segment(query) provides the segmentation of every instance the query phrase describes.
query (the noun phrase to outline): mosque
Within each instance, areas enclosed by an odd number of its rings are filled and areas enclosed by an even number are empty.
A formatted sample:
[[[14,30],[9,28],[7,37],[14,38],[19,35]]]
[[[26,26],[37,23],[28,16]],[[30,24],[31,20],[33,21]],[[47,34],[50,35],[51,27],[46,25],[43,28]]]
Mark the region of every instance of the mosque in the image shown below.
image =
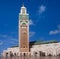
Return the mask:
[[[33,42],[29,42],[29,13],[28,15],[27,10],[25,6],[23,5],[21,8],[19,15],[19,25],[18,23],[19,29],[18,28],[19,38],[19,45],[20,46],[16,47],[7,48],[7,50],[4,50],[2,54],[4,56],[13,56],[11,55],[15,56],[13,55],[19,56],[26,55],[30,56],[28,55],[35,56],[33,55],[38,56],[55,56],[60,55],[60,42],[55,42],[45,43],[37,42],[39,43]]]

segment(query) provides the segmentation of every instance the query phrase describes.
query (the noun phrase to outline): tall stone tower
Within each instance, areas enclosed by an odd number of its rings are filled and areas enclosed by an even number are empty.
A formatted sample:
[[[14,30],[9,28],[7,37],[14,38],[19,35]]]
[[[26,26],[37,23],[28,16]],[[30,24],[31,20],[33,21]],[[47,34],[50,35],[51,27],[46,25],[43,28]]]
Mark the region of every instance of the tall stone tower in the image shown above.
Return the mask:
[[[19,47],[20,53],[29,53],[29,14],[27,14],[27,10],[25,6],[24,8],[24,4],[21,8],[19,15]]]

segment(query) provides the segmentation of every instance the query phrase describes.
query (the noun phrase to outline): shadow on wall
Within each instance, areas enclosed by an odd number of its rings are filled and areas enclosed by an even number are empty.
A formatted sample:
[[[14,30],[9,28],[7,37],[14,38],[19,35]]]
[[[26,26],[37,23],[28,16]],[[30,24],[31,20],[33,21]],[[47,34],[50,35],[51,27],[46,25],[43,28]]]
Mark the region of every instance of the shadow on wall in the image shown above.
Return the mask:
[[[37,55],[41,56],[45,56],[45,52],[39,51],[39,54],[38,52],[34,52],[34,56],[38,56]]]
[[[45,52],[39,51],[39,56],[45,56]]]
[[[29,43],[29,48],[32,48],[32,45],[34,45],[36,41],[33,41]]]

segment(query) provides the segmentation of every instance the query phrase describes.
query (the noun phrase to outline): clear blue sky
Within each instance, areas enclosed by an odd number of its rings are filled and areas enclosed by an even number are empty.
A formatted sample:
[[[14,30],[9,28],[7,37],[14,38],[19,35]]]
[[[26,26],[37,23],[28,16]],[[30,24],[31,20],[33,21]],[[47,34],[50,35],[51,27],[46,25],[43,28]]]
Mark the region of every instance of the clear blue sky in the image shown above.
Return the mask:
[[[30,41],[37,40],[42,40],[46,41],[51,40],[56,40],[60,41],[60,0],[0,0],[0,52],[2,52],[2,50],[6,49],[11,46],[17,45],[18,43],[18,20],[20,9],[24,1],[25,8],[26,7],[29,14],[30,26],[30,31],[29,29],[30,33]]]

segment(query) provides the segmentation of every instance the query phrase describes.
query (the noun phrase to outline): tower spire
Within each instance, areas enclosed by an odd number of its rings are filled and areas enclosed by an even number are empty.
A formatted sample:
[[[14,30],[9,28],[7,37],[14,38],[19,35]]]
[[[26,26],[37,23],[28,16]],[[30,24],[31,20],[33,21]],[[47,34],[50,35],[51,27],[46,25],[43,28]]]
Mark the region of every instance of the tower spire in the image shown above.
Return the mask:
[[[24,1],[22,6],[24,7]]]
[[[26,6],[25,8],[24,4],[23,2],[21,9],[21,14],[26,14],[27,10],[26,12]]]

